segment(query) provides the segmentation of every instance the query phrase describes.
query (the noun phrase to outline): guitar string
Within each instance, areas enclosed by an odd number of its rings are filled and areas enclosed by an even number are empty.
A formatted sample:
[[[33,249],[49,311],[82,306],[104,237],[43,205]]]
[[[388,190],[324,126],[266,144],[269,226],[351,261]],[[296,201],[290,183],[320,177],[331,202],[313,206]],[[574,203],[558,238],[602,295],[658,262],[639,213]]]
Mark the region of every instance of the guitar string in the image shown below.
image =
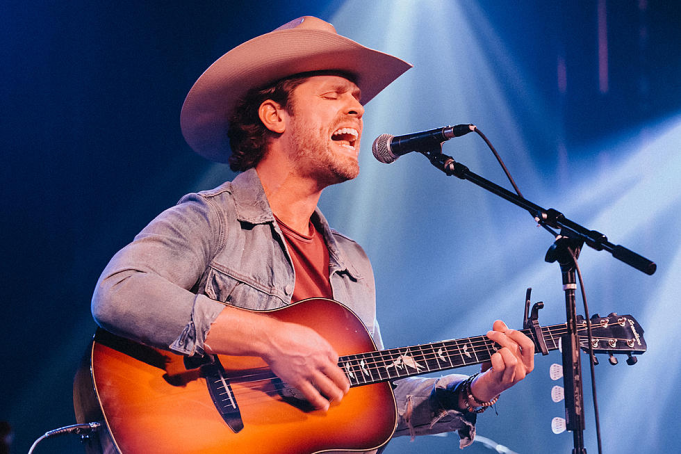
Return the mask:
[[[433,349],[437,346],[445,349],[442,353],[462,355],[459,351],[460,345],[471,346],[470,353],[480,356],[478,353],[491,353],[495,344],[487,338],[482,336],[476,336],[474,337],[456,340],[446,340],[429,344],[418,345],[371,352],[357,353],[341,357],[341,361],[345,358],[345,362],[361,359],[365,359],[365,364],[379,364],[375,360],[385,362],[387,357],[391,360],[390,355],[398,355],[402,352],[418,349],[422,351],[428,349],[432,351],[425,353],[417,354],[418,357],[427,360],[432,360],[437,358],[436,353]],[[547,343],[553,343],[553,349],[557,348],[554,337],[559,337],[566,333],[567,329],[565,325],[557,325],[553,330],[543,329],[545,338],[551,337],[551,339],[545,339]],[[534,333],[529,331],[524,333],[534,340]],[[460,365],[466,366],[465,361]],[[580,332],[586,329],[579,328]],[[620,341],[629,339],[616,339]],[[541,327],[544,328],[554,328],[552,327]]]
[[[270,371],[267,378],[263,378],[246,380],[240,380],[241,385],[250,390],[240,393],[239,398],[239,405],[249,405],[253,398],[249,398],[248,394],[253,393],[255,398],[260,398],[255,394],[263,393],[268,396],[275,396],[281,393],[277,390],[267,391],[257,391],[256,388],[257,383],[262,382],[270,382],[275,376]],[[356,379],[354,386],[357,386],[376,383],[399,378],[403,376],[416,375],[408,371],[406,374],[399,373],[395,376],[377,380],[371,375],[372,380],[367,380],[363,383]],[[378,351],[376,352],[370,352],[372,355],[379,354],[379,358],[384,364],[380,367],[385,367],[386,360],[381,353],[387,351]],[[425,361],[429,361],[428,356],[432,356],[431,360],[436,358],[430,353],[428,354],[418,354],[416,356]],[[464,366],[467,364],[457,364],[443,368],[441,367],[436,370],[445,370]],[[282,382],[282,386],[281,391],[296,389],[287,385]],[[262,373],[252,374],[252,376],[263,376],[268,369],[262,368]],[[370,373],[380,368],[371,367],[367,369]],[[475,363],[469,363],[468,365],[478,364],[485,361],[486,359],[481,361],[479,360]],[[490,353],[485,350],[480,350],[481,353]],[[626,341],[630,339],[618,339],[618,341]],[[347,358],[356,355],[350,355],[345,357]],[[491,340],[487,342],[491,345]],[[242,379],[249,376],[243,376]],[[441,341],[445,343],[449,341]],[[407,366],[403,366],[406,370]],[[418,373],[426,373],[425,371]],[[379,372],[379,378],[381,375]]]
[[[348,355],[341,363],[350,363],[354,373],[360,374],[363,370],[369,371],[376,370],[376,365],[380,363],[379,369],[397,366],[396,361],[407,356],[402,353],[410,352],[409,359],[414,359],[418,367],[418,360],[423,360],[427,366],[419,368],[431,370],[430,366],[434,364],[434,371],[449,369],[462,366],[478,364],[488,360],[495,350],[495,343],[485,338],[479,337],[478,340],[469,339],[464,345],[474,345],[471,351],[462,352],[459,341],[443,341],[436,343],[360,354]],[[452,353],[461,358],[461,362],[452,363],[451,358]],[[554,338],[546,341],[553,343],[552,349],[558,348]],[[472,360],[467,364],[463,357],[464,353]],[[561,335],[563,330],[557,330],[550,335]],[[407,364],[403,361],[403,367],[412,367],[412,369],[420,369]],[[442,361],[450,363],[444,367],[439,366]],[[450,356],[449,361],[443,358],[444,354]],[[617,338],[618,342],[630,340]],[[528,333],[530,337],[534,337],[533,333]],[[379,380],[383,378],[379,372]],[[609,336],[608,340],[615,339]],[[481,343],[484,348],[479,348]],[[387,363],[392,360],[392,365]],[[395,354],[399,356],[395,360]],[[360,360],[364,360],[363,366]],[[403,374],[398,373],[398,377]],[[388,375],[388,379],[393,378]],[[362,382],[358,380],[358,385]],[[475,360],[472,359],[475,354]],[[375,380],[372,374],[371,378]]]
[[[469,352],[477,357],[483,356],[483,360],[471,361],[467,364],[464,359],[461,364],[457,364],[453,367],[463,367],[467,365],[473,365],[489,360],[485,355],[494,350],[494,342],[481,335],[465,339],[468,342],[462,343],[464,339],[454,340],[446,340],[435,343],[370,352],[352,354],[341,357],[339,363],[355,361],[359,363],[358,359],[364,359],[368,370],[374,370],[380,362],[380,368],[385,367],[388,361],[394,361],[394,355],[405,356],[400,353],[418,348],[423,352],[410,355],[411,357],[427,361],[432,361],[438,359],[437,352],[432,349],[436,346],[440,346],[449,357],[453,354],[463,357],[458,344],[473,346]],[[547,333],[551,336],[560,336],[568,332],[565,325],[556,325],[560,328]],[[545,339],[547,343],[553,342],[553,350],[557,348],[555,339]],[[534,340],[534,332],[524,333]],[[631,340],[630,339],[616,338],[618,342]],[[452,367],[447,366],[436,370],[445,370]],[[248,379],[250,375],[243,375],[241,379]],[[265,372],[268,368],[259,368]],[[578,328],[579,332],[587,329]],[[425,349],[432,350],[424,353]],[[607,337],[609,341],[614,337]],[[260,375],[257,372],[254,376]],[[265,380],[270,378],[262,378]]]
[[[240,380],[239,384],[244,388],[238,394],[238,403],[239,407],[244,407],[250,405],[256,404],[262,401],[262,393],[268,399],[272,398],[279,395],[283,392],[289,391],[292,394],[301,393],[294,388],[282,382],[280,390],[273,389],[269,390],[257,389],[263,384],[267,384],[271,383],[271,379],[276,377],[270,371],[268,379],[245,380]],[[352,387],[379,383],[402,377],[398,375],[386,379],[376,380],[363,383],[356,380]],[[466,366],[463,364],[438,369],[443,370]],[[404,375],[415,375],[409,372]],[[474,365],[473,362],[467,365]],[[617,339],[621,341],[626,339]],[[479,364],[481,361],[474,364]]]

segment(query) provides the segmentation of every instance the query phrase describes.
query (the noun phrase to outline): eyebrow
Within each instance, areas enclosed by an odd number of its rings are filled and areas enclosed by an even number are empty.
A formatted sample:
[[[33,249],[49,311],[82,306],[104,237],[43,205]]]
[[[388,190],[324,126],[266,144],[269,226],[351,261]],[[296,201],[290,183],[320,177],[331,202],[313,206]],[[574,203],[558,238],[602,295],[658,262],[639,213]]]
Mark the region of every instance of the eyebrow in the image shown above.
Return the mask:
[[[353,82],[349,80],[344,80],[346,81],[340,82],[340,81],[336,83],[331,87],[334,91],[346,93],[344,92],[350,92],[357,100],[361,99],[361,89]]]

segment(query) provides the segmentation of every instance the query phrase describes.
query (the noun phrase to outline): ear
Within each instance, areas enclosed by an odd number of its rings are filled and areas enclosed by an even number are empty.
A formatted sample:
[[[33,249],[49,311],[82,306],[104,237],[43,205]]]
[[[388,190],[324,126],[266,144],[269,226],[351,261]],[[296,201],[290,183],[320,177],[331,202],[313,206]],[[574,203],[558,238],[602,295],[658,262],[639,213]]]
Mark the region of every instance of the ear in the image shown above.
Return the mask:
[[[284,132],[286,128],[286,111],[277,103],[271,100],[265,100],[260,106],[258,111],[259,117],[262,122],[267,129],[273,132],[280,134]]]

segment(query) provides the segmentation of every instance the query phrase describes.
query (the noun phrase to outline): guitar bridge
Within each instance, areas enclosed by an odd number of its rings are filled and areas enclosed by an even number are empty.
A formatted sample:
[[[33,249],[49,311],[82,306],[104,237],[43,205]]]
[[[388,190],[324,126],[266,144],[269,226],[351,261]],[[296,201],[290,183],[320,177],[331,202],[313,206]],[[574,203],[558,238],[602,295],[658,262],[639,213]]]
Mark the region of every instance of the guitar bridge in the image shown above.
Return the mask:
[[[215,360],[210,364],[202,366],[202,369],[211,398],[216,408],[226,423],[234,433],[240,432],[244,427],[239,407],[228,379],[225,375],[224,369],[216,356]]]

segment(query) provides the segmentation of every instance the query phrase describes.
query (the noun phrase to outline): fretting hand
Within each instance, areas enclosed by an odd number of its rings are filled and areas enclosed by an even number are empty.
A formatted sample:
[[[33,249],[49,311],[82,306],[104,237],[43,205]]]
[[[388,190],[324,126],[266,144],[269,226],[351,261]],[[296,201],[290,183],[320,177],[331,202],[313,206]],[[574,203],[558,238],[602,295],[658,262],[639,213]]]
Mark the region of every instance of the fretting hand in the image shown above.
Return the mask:
[[[520,331],[509,329],[503,321],[497,320],[493,325],[493,330],[487,333],[488,338],[498,344],[501,348],[492,355],[491,360],[483,365],[481,374],[471,383],[471,392],[476,399],[483,402],[489,401],[520,381],[534,369],[534,343]]]

